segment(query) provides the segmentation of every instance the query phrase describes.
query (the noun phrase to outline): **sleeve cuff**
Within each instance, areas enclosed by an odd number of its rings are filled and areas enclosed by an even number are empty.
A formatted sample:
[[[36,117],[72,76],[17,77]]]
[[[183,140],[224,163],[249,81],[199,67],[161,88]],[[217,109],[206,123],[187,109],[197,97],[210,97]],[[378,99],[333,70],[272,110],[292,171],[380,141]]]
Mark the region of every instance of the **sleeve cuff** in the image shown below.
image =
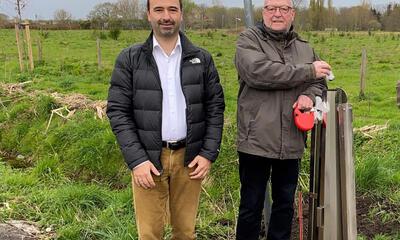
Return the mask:
[[[144,156],[140,158],[133,161],[129,163],[127,163],[129,169],[132,170],[137,166],[149,160],[147,156]]]

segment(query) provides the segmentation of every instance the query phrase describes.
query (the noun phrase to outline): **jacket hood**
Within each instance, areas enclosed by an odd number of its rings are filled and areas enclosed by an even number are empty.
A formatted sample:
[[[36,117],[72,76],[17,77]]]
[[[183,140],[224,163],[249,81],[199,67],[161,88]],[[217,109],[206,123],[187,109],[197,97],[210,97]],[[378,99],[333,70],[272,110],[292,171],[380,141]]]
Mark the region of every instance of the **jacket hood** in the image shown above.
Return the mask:
[[[262,20],[255,25],[262,33],[265,37],[278,41],[282,41],[284,40],[288,42],[298,38],[298,34],[294,31],[294,27],[292,24],[288,31],[280,31],[274,30],[270,28],[266,27]]]

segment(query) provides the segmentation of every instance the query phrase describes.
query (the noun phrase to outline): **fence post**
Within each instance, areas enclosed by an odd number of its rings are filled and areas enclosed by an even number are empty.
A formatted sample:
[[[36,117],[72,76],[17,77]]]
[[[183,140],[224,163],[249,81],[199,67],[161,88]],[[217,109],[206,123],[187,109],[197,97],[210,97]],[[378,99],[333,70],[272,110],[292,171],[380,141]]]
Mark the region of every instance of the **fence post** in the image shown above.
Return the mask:
[[[24,23],[25,27],[26,37],[28,48],[28,54],[30,66],[30,70],[33,71],[34,69],[34,62],[33,58],[32,47],[30,33],[29,22],[27,21]]]
[[[16,38],[18,53],[20,69],[21,72],[25,71],[24,70],[23,58],[22,53],[20,42],[20,36],[19,27],[19,23],[17,22],[15,22],[15,26]]]
[[[366,78],[367,62],[367,52],[365,48],[363,48],[362,51],[361,67],[360,74],[360,92],[359,96],[360,98],[364,98],[365,96]]]
[[[101,49],[100,40],[101,39],[97,38],[97,49],[98,65],[98,69],[101,70]]]

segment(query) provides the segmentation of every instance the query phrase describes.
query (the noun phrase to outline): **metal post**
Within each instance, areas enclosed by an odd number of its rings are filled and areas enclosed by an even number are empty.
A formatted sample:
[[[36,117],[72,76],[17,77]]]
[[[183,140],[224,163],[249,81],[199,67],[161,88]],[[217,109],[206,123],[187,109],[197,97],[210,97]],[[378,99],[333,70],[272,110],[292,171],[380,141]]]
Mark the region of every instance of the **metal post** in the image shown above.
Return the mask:
[[[339,176],[338,157],[337,127],[337,115],[336,106],[337,90],[327,91],[327,100],[330,110],[327,114],[325,156],[322,161],[323,163],[322,173],[324,184],[321,183],[321,194],[323,194],[320,204],[322,210],[321,214],[323,226],[321,226],[322,234],[322,239],[329,239],[340,240],[339,236],[341,236],[340,211],[340,185],[338,177]]]
[[[344,103],[338,105],[338,119],[339,141],[339,157],[340,179],[341,197],[342,227],[342,239],[349,240],[357,240],[356,205],[355,180],[353,150],[353,137],[352,114],[352,107],[348,103]]]
[[[357,234],[355,192],[355,186],[353,150],[353,143],[352,110],[351,105],[347,103],[347,94],[341,89],[327,90],[327,102],[329,110],[326,117],[326,128],[319,129],[317,124],[313,129],[310,165],[311,172],[310,177],[309,225],[308,232],[308,240],[357,240]]]
[[[244,0],[244,8],[245,12],[246,26],[248,28],[254,26],[253,9],[252,0]]]

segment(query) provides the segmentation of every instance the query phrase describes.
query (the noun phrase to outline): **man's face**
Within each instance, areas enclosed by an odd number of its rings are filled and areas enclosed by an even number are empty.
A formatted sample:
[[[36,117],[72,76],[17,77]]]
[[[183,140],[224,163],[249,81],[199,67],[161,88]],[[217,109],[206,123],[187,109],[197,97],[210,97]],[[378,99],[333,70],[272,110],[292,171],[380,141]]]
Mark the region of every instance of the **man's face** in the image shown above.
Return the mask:
[[[274,30],[279,31],[289,30],[291,25],[294,20],[295,14],[291,0],[265,0],[264,3],[263,16],[264,24],[268,27]]]
[[[176,36],[179,32],[179,28],[182,20],[182,12],[180,8],[179,0],[149,0],[149,5],[150,3],[149,9],[147,13],[148,19],[151,25],[155,35],[161,37],[168,38]]]

